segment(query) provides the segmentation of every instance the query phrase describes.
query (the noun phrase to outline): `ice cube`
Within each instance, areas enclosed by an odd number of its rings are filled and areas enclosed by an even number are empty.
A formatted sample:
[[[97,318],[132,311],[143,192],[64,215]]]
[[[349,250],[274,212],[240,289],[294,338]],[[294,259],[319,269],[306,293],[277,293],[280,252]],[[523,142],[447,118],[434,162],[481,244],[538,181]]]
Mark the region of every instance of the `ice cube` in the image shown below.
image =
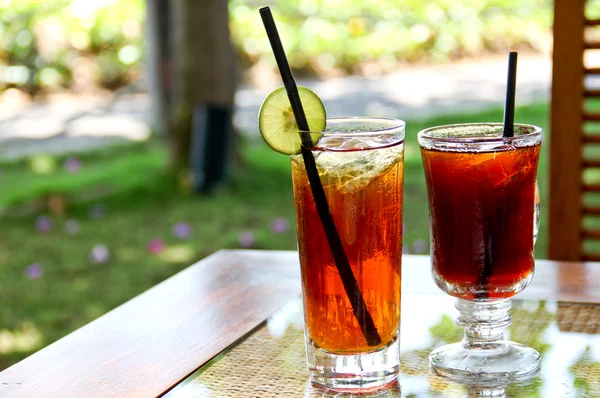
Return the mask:
[[[493,152],[489,153],[480,153],[476,155],[469,154],[468,157],[469,166],[471,167],[475,167],[479,168],[486,167],[487,162],[495,161],[496,160],[497,152]]]
[[[512,173],[508,174],[509,173],[505,173],[503,177],[499,181],[494,184],[494,187],[498,187],[509,183],[517,180],[523,176],[528,175],[526,174],[530,172],[531,167],[530,166],[526,166],[524,167],[515,169]]]
[[[389,167],[400,160],[402,156],[402,145],[395,145],[397,146],[381,149],[362,150],[341,152],[332,152],[328,151],[320,153],[316,158],[320,176],[324,182],[335,185],[336,189],[344,193],[349,193],[356,192],[364,188],[374,179],[389,169]],[[356,145],[365,145],[364,141],[351,143],[353,149],[357,149]]]

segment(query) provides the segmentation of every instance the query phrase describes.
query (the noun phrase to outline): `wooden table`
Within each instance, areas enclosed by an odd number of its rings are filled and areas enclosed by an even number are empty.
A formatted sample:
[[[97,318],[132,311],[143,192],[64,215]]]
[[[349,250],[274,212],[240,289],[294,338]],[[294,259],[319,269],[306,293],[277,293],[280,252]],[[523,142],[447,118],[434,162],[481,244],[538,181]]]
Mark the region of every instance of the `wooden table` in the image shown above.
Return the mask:
[[[265,320],[298,316],[300,285],[297,252],[235,251],[219,251],[62,339],[0,373],[0,397],[93,397],[216,396],[197,391],[199,377],[217,377],[226,380],[218,371],[237,372],[242,366],[236,370],[235,354],[245,356],[254,343],[263,344],[274,338]],[[533,283],[515,299],[515,312],[531,310],[531,305],[539,307],[544,302],[545,313],[551,314],[554,324],[544,321],[545,327],[554,327],[578,344],[588,342],[592,345],[591,365],[596,371],[587,387],[600,397],[600,353],[593,350],[600,350],[600,304],[600,270],[600,263],[563,263],[538,260]],[[402,337],[403,353],[423,355],[418,349],[407,350],[414,340],[410,338],[411,329],[426,327],[414,311],[417,304],[425,306],[427,312],[444,310],[452,306],[452,299],[442,293],[434,284],[430,275],[429,256],[404,255],[403,260],[403,300]],[[297,325],[278,332],[285,334],[286,350],[294,355],[294,372],[286,375],[306,383],[307,377],[302,367],[303,355],[301,329]],[[267,396],[268,392],[258,384],[254,392],[248,390],[240,396]],[[400,396],[414,387],[402,385],[403,393],[392,391],[389,396]],[[260,370],[261,363],[252,363],[251,369]],[[207,363],[221,353],[222,359]],[[584,320],[576,317],[586,313]],[[194,374],[200,368],[203,374]]]

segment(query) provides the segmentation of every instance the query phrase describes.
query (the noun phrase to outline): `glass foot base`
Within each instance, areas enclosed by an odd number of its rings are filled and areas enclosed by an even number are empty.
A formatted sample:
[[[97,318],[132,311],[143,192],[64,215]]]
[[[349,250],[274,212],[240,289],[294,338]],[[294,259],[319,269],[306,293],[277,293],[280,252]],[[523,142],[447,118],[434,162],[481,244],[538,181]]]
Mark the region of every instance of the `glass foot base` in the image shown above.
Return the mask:
[[[494,384],[524,381],[536,375],[540,369],[540,355],[536,350],[513,342],[506,342],[494,350],[466,350],[461,342],[441,347],[433,351],[430,355],[430,365],[435,372],[452,380],[465,383]]]
[[[335,354],[316,347],[311,341],[307,341],[307,355],[308,371],[312,382],[326,388],[341,391],[355,391],[359,389],[363,392],[377,390],[394,382],[399,372],[400,346],[396,337],[390,344],[374,352],[357,354]]]

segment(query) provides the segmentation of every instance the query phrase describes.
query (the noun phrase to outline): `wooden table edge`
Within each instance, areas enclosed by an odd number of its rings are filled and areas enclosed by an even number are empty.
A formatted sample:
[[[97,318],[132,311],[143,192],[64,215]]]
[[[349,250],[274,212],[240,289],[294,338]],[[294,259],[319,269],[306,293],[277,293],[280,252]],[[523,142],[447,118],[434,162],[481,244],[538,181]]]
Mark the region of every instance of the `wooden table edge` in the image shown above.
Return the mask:
[[[0,373],[0,396],[4,398],[19,397],[106,397],[126,397],[159,396],[187,377],[212,358],[236,342],[265,321],[267,317],[300,293],[299,272],[296,252],[262,252],[249,250],[221,250],[201,260],[91,322]],[[177,295],[177,300],[162,305],[162,312],[172,324],[190,325],[204,336],[213,336],[214,344],[182,340],[196,337],[191,333],[181,333],[181,338],[172,332],[170,336],[155,330],[145,330],[139,325],[149,326],[156,314],[136,311],[165,300],[168,294]],[[221,321],[220,325],[215,324],[212,330],[202,330],[206,326],[194,324],[195,320],[186,314],[194,308],[175,308],[185,304],[186,297],[206,306],[198,315],[206,314]],[[241,296],[226,286],[221,289],[213,287],[222,267],[237,268],[240,274],[232,277],[239,284],[247,285]],[[211,303],[228,302],[233,306],[240,305],[246,310],[238,316],[219,317],[218,311],[211,307],[206,299],[212,299]],[[104,350],[121,356],[117,358],[140,368],[129,370],[127,377],[116,373],[114,360]],[[155,349],[157,337],[171,338],[169,343],[175,347],[159,347],[162,357],[154,358],[148,353]],[[122,328],[134,335],[110,335],[110,324],[126,320],[129,324]],[[81,355],[82,344],[101,346],[102,352],[94,352],[95,358],[86,358]],[[203,297],[194,297],[192,293],[200,294],[195,286],[189,286],[188,278],[200,278],[206,290]],[[135,338],[143,344],[129,354],[140,356],[140,361],[125,357],[119,350],[127,350],[128,346],[135,343]],[[157,368],[151,372],[146,369],[149,365]],[[51,371],[58,367],[60,371]]]

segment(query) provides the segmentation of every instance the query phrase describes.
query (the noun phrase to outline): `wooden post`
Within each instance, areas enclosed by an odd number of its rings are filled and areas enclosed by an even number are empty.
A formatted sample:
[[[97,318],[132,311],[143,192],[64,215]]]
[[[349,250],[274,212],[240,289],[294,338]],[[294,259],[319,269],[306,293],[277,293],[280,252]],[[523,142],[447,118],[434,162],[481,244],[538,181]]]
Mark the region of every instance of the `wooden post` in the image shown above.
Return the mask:
[[[550,133],[550,167],[549,232],[549,258],[554,260],[573,261],[580,260],[582,249],[582,157],[584,73],[583,64],[584,38],[584,16],[585,0],[555,0],[554,17],[554,38]]]

